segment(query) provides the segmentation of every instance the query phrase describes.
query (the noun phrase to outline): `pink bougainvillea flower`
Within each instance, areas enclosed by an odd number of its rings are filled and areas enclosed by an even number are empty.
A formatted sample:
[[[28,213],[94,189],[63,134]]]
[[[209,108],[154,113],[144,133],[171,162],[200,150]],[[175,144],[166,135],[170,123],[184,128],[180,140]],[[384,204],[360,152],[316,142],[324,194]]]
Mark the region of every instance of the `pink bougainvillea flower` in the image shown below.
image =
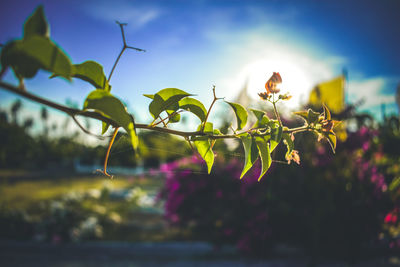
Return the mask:
[[[279,93],[281,89],[277,88],[277,85],[282,83],[282,79],[279,73],[280,72],[273,72],[273,74],[270,78],[266,83],[265,86],[266,91],[267,89],[267,94],[274,93]]]

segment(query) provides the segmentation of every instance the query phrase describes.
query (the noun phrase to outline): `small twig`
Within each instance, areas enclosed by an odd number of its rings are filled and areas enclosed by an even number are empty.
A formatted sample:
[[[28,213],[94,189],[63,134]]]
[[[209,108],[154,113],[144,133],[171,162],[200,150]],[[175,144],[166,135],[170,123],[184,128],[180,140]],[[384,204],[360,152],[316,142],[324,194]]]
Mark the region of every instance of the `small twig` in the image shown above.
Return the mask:
[[[146,52],[146,50],[134,47],[130,46],[126,46],[126,48],[131,49],[142,52]]]
[[[126,23],[121,23],[117,21],[115,22],[120,26],[123,43],[123,46],[111,70],[107,81],[110,82],[110,80],[115,69],[123,53],[127,48],[142,52],[145,52],[145,50],[143,49],[133,47],[126,44],[126,40],[123,26],[125,26],[128,24]]]
[[[276,160],[272,160],[272,162],[282,164],[289,165],[291,164],[285,161]]]
[[[72,118],[76,124],[81,130],[87,134],[95,137],[101,140],[104,140],[105,138],[104,136],[98,135],[91,132],[84,128],[76,118],[75,115],[71,115]]]
[[[193,152],[194,154],[196,152],[191,142],[187,136],[185,139],[187,141]]]
[[[213,94],[213,96],[214,98],[207,112],[206,117],[203,123],[203,125],[201,129],[201,132],[203,132],[207,121],[212,108],[215,103],[219,98],[216,97],[215,89],[215,85],[213,85],[213,90],[212,88]]]
[[[118,21],[115,22],[120,26],[122,38],[124,47],[126,46],[126,40],[124,32],[123,26],[127,26],[127,23],[121,23]]]
[[[97,170],[97,171],[102,173],[107,176],[111,178],[109,179],[113,179],[113,176],[107,173],[107,168],[108,160],[111,148],[117,135],[119,128],[118,126],[116,129],[115,127],[114,133],[110,140],[110,141],[105,158],[104,165],[104,170]]]
[[[110,80],[115,69],[118,62],[126,48],[124,47],[126,46],[124,46],[118,56],[111,70],[107,81],[110,82]]]
[[[232,126],[231,124],[230,127],[234,134],[238,134],[237,133]]]
[[[279,100],[275,101],[275,93],[273,93],[273,100],[272,102],[275,115],[281,127],[282,127],[282,122],[280,118],[279,114],[276,107],[276,102]]]
[[[155,126],[161,123],[163,123],[163,126],[166,127],[167,127],[166,123],[164,121],[161,117],[162,116],[158,116],[158,117],[160,120],[160,121],[154,124],[152,122],[152,126]]]
[[[164,127],[167,127],[167,123],[166,125],[165,121],[171,118],[177,114],[181,113],[184,110],[179,110],[181,111],[176,111],[170,114],[165,118],[163,120],[159,115],[160,121],[155,124],[153,124],[153,126],[157,126],[158,124],[163,123]]]

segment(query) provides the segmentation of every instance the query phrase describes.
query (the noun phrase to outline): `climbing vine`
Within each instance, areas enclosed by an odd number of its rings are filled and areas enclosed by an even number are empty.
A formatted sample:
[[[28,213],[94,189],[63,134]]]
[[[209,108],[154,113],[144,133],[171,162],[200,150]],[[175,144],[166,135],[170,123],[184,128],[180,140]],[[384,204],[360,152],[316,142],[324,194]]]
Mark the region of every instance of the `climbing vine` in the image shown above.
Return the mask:
[[[87,61],[77,64],[73,64],[67,55],[50,37],[49,25],[45,16],[43,7],[39,6],[27,19],[24,25],[22,38],[9,41],[2,47],[0,57],[1,68],[0,75],[0,87],[26,98],[61,111],[72,117],[81,129],[87,133],[92,134],[81,126],[75,117],[82,116],[102,121],[102,136],[110,126],[114,129],[104,161],[104,169],[100,171],[109,177],[113,177],[107,173],[107,165],[109,152],[117,133],[121,127],[127,132],[134,150],[137,149],[139,141],[136,130],[141,129],[163,132],[183,137],[192,148],[196,150],[206,163],[210,174],[214,161],[213,145],[220,139],[239,139],[244,146],[244,166],[240,178],[242,178],[259,157],[262,164],[259,180],[264,176],[273,161],[270,155],[281,142],[285,143],[287,149],[285,160],[289,164],[293,161],[300,164],[300,157],[294,146],[294,139],[296,134],[307,131],[314,132],[318,137],[318,141],[324,139],[328,141],[334,153],[336,145],[336,136],[333,130],[338,121],[332,120],[329,109],[324,105],[322,112],[316,112],[312,110],[293,112],[303,119],[303,124],[295,128],[288,128],[282,123],[276,104],[280,101],[288,101],[291,97],[288,93],[280,94],[279,86],[282,82],[281,75],[275,71],[265,84],[265,91],[259,93],[260,98],[272,105],[274,112],[274,118],[270,118],[263,110],[250,109],[256,118],[256,122],[252,125],[248,125],[248,112],[241,104],[224,101],[234,110],[237,128],[230,134],[222,134],[209,120],[214,104],[218,101],[223,101],[223,98],[217,97],[215,85],[212,89],[213,100],[208,109],[190,93],[177,88],[165,88],[153,94],[144,94],[144,97],[150,98],[149,111],[153,119],[150,124],[137,123],[117,96],[112,94],[110,80],[120,58],[126,49],[130,49],[141,52],[145,50],[128,45],[125,38],[124,29],[125,24],[117,22],[120,27],[123,41],[123,46],[107,78],[104,73],[103,67],[95,61]],[[85,99],[82,109],[71,108],[36,95],[28,91],[24,84],[24,79],[34,78],[40,69],[50,73],[50,78],[80,79],[91,84],[94,88]],[[179,131],[169,128],[170,124],[179,122],[181,118],[181,112],[191,112],[200,119],[200,123],[195,131]],[[17,86],[4,82],[2,78],[7,70],[11,69],[19,82]]]

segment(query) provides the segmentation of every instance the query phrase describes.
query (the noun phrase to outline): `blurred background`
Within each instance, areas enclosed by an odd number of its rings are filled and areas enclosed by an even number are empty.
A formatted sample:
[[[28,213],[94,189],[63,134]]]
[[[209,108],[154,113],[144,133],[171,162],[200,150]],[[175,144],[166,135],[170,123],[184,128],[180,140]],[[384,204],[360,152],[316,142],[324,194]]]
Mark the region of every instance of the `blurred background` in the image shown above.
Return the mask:
[[[243,179],[239,180],[244,158],[242,146],[235,142],[217,142],[213,150],[217,157],[211,175],[207,175],[206,168],[183,139],[155,132],[139,131],[140,145],[135,155],[125,133],[119,133],[110,154],[109,172],[115,175],[112,181],[95,171],[102,168],[108,140],[100,140],[81,131],[71,118],[61,113],[0,90],[0,245],[2,249],[2,263],[25,263],[17,256],[23,253],[41,264],[57,263],[94,264],[97,258],[90,253],[103,254],[103,264],[119,262],[122,266],[139,258],[144,263],[181,263],[219,261],[247,264],[282,259],[284,264],[323,263],[328,262],[399,265],[400,239],[400,131],[399,113],[400,91],[400,64],[398,14],[400,4],[397,0],[365,1],[224,1],[1,1],[0,6],[0,44],[22,36],[22,23],[42,3],[52,32],[50,37],[65,50],[74,64],[93,59],[101,64],[108,75],[122,46],[121,32],[115,21],[126,22],[125,32],[128,45],[141,48],[147,52],[126,51],[119,63],[111,81],[113,93],[123,101],[139,123],[150,123],[152,118],[148,110],[149,99],[142,97],[168,87],[176,87],[193,94],[208,107],[212,100],[212,86],[216,86],[217,96],[240,103],[248,108],[264,109],[273,118],[272,108],[260,101],[257,95],[273,72],[279,72],[283,78],[282,92],[289,92],[294,98],[277,105],[285,123],[293,128],[302,124],[291,112],[309,108],[320,111],[323,102],[332,110],[334,118],[344,122],[337,127],[338,142],[335,156],[326,142],[317,142],[315,136],[305,133],[296,136],[295,145],[301,157],[301,165],[274,164],[262,180],[257,182],[260,167],[257,163]],[[49,79],[49,74],[42,71],[34,79],[26,80],[26,90],[71,107],[80,108],[91,89],[89,85],[77,80]],[[221,131],[228,134],[234,115],[222,101],[217,103],[210,119]],[[200,122],[197,117],[182,112],[182,123],[171,125],[174,129],[193,131]],[[101,122],[79,118],[80,123],[91,132],[101,134]],[[279,146],[273,157],[284,161],[285,146]],[[2,80],[17,85],[16,78],[9,71]],[[45,255],[39,251],[53,251],[52,255]]]

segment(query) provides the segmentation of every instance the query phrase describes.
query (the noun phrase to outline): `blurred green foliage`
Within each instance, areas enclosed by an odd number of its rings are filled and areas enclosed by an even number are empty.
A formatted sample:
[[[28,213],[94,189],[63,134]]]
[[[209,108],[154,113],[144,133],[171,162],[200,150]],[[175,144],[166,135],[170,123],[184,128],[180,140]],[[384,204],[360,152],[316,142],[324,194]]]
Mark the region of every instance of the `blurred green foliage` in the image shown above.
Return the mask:
[[[54,123],[50,126],[51,114],[44,106],[40,111],[40,123],[31,117],[22,119],[23,107],[21,100],[16,100],[9,110],[0,109],[0,169],[53,169],[73,170],[74,164],[78,162],[85,165],[102,164],[107,147],[105,143],[101,145],[87,145],[79,137],[81,133],[78,129],[74,133],[67,130],[72,119],[66,116],[64,122],[60,125]],[[140,145],[138,151],[133,151],[130,141],[126,134],[119,133],[111,152],[109,162],[110,166],[134,167],[139,164],[145,167],[155,167],[164,162],[168,162],[189,154],[191,150],[184,140],[171,135],[161,133],[139,132]],[[61,134],[56,130],[61,128]]]

